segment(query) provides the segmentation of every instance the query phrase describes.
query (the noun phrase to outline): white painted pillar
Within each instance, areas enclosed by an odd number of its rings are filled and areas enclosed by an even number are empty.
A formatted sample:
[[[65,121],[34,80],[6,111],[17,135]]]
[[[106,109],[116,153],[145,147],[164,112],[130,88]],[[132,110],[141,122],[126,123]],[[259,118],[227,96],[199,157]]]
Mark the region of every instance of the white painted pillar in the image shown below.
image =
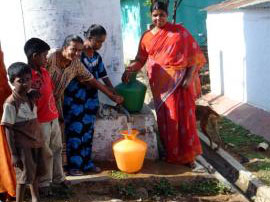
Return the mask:
[[[32,37],[38,37],[44,40],[53,48],[60,48],[65,37],[70,34],[75,34],[83,36],[83,31],[86,31],[91,24],[100,24],[104,26],[107,31],[107,39],[102,49],[100,52],[102,56],[109,75],[113,83],[116,84],[120,81],[121,75],[124,70],[123,59],[123,51],[122,44],[120,12],[120,0],[114,0],[112,1],[104,0],[35,0],[12,0],[8,1],[0,1],[0,23],[1,27],[0,32],[0,38],[5,56],[5,62],[8,67],[12,62],[21,61],[27,62],[24,55],[23,48],[25,41]]]

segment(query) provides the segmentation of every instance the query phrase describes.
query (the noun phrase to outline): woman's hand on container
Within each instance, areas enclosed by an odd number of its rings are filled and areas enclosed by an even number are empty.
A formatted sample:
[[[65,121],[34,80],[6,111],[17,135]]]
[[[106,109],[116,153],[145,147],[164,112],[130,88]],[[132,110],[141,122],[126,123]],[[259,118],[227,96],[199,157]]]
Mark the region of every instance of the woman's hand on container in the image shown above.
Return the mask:
[[[112,100],[118,104],[122,104],[124,102],[124,98],[120,95],[119,95],[113,91],[111,91],[112,94],[108,96],[112,99]]]
[[[108,88],[114,93],[112,94],[117,94],[117,90],[116,92],[115,88],[111,87]]]
[[[127,69],[126,69],[122,76],[122,82],[124,83],[128,83],[130,79],[131,73],[131,71]]]
[[[137,72],[143,67],[145,63],[147,58],[143,59],[145,60],[139,60],[138,58],[140,57],[136,56],[137,59],[134,60],[132,62],[126,69],[122,76],[122,79],[123,83],[128,83],[132,75],[132,73],[136,73]]]
[[[124,102],[124,98],[121,96],[116,94],[112,94],[114,95],[111,97],[112,100],[118,104],[122,104]]]

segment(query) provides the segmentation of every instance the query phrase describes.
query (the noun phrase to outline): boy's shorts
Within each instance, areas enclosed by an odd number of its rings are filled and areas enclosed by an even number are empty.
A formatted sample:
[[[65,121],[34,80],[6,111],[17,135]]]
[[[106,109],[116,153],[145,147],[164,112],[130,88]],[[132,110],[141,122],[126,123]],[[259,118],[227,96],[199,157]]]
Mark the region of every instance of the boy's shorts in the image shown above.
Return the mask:
[[[17,148],[19,157],[22,161],[23,165],[23,170],[20,170],[22,169],[16,167],[15,170],[16,174],[16,178],[17,184],[33,184],[34,180],[39,177],[45,174],[46,170],[45,171],[45,166],[44,157],[41,148]]]

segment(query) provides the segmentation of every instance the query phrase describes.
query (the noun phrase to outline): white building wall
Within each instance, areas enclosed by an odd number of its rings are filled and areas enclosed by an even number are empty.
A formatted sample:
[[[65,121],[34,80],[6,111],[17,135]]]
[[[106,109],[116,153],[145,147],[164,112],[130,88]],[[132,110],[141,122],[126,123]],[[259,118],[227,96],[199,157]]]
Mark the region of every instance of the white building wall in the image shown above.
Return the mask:
[[[51,48],[60,48],[65,37],[70,34],[77,34],[83,37],[83,31],[86,31],[90,25],[94,23],[103,25],[107,31],[107,39],[103,46],[102,50],[99,51],[103,57],[104,62],[109,75],[114,84],[120,82],[121,75],[124,70],[123,61],[123,53],[121,33],[120,8],[120,0],[115,0],[111,1],[105,0],[51,0],[13,0],[9,1],[0,1],[0,23],[1,27],[0,32],[0,39],[2,44],[2,48],[5,54],[5,62],[7,66],[16,61],[26,61],[23,50],[23,46],[26,40],[32,37],[38,37],[48,42]]]
[[[223,94],[235,100],[241,101],[245,101],[245,59],[245,45],[243,35],[243,12],[233,12],[231,13],[208,13],[207,18],[208,47],[209,61],[210,74],[211,90],[213,93],[218,95]]]
[[[19,0],[14,0],[10,1],[0,1],[0,35],[1,47],[4,53],[4,58],[6,66],[10,65],[12,62],[19,61],[26,61],[25,55],[23,51],[23,49],[25,41],[24,24],[21,5]]]
[[[270,9],[244,9],[239,11],[233,12],[218,13],[212,12],[208,13],[207,18],[208,46],[210,72],[211,88],[212,92],[217,95],[222,94],[234,100],[245,102],[266,110],[270,110],[270,84],[269,80],[270,74],[270,62],[269,58],[270,54]]]
[[[270,53],[270,9],[264,9],[258,10],[252,9],[254,10],[246,10],[244,17],[244,36],[246,44],[246,57],[247,63],[246,72],[246,85],[247,103],[259,107],[268,111],[270,111]]]

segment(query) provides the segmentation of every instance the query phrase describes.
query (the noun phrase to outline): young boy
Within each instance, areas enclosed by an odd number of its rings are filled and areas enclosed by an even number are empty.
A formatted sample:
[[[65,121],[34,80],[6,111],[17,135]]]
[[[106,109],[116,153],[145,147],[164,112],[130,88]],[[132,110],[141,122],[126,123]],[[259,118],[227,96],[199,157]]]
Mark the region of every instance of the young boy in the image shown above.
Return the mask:
[[[32,88],[38,90],[41,96],[37,101],[37,111],[38,119],[41,124],[41,128],[44,136],[45,143],[44,150],[46,166],[47,173],[41,177],[40,182],[40,188],[41,194],[48,196],[52,194],[50,185],[52,182],[58,184],[66,185],[68,183],[65,179],[62,164],[62,139],[61,132],[58,120],[58,114],[53,93],[53,85],[50,76],[48,72],[45,68],[47,61],[47,55],[50,48],[48,44],[42,40],[38,38],[31,38],[25,43],[24,50],[28,60],[28,64],[32,70]]]
[[[27,64],[20,62],[12,64],[8,69],[9,82],[15,87],[12,93],[6,100],[3,107],[4,110],[1,122],[5,129],[10,150],[12,158],[12,163],[15,168],[17,185],[16,192],[16,202],[20,202],[23,201],[25,189],[28,183],[30,186],[31,194],[33,202],[39,201],[38,186],[38,180],[41,175],[44,174],[44,160],[41,148],[44,143],[42,137],[40,125],[37,119],[37,109],[32,99],[27,95],[31,87],[32,77],[30,68]]]

